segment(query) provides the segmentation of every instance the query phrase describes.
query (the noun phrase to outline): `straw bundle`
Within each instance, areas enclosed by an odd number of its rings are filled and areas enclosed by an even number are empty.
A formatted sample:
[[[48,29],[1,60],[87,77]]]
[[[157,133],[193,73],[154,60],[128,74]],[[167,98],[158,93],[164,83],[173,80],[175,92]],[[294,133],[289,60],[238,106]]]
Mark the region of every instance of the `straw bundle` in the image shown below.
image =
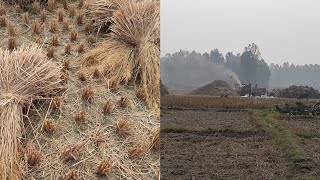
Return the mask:
[[[0,179],[19,179],[23,170],[20,161],[20,152],[21,150],[20,141],[22,134],[22,108],[30,103],[34,100],[51,94],[60,87],[60,80],[59,76],[60,68],[52,62],[47,60],[46,56],[39,47],[32,45],[30,46],[23,46],[11,52],[11,53],[7,50],[0,49],[0,128]]]
[[[84,5],[84,12],[86,16],[87,19],[92,22],[92,26],[96,31],[100,32],[100,30],[108,30],[109,26],[111,23],[111,18],[113,13],[117,8],[118,10],[118,4],[115,2],[118,0],[87,0]]]
[[[117,2],[119,5],[119,9],[115,11],[112,18],[111,33],[108,34],[105,41],[97,46],[98,47],[88,52],[81,61],[82,71],[85,72],[92,73],[98,69],[109,81],[109,84],[127,83],[132,80],[136,85],[136,89],[143,89],[145,94],[143,99],[147,102],[148,106],[158,110],[160,98],[160,77],[159,66],[160,50],[158,42],[160,32],[159,27],[160,14],[159,9],[159,2],[149,1],[120,0]]]

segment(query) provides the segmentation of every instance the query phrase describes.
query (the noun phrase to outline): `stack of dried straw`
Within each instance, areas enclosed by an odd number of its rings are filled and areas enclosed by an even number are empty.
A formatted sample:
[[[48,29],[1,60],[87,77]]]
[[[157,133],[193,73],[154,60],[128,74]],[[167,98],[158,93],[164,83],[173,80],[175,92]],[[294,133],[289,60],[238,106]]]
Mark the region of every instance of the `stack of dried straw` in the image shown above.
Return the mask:
[[[41,50],[41,48],[34,45],[29,46],[22,46],[18,49],[10,53],[9,51],[0,49],[0,174],[0,179],[20,179],[21,174],[23,171],[20,153],[22,149],[20,142],[22,135],[22,119],[23,115],[22,108],[31,103],[33,100],[47,96],[53,93],[60,88],[60,68],[55,63],[48,61],[46,55]]]
[[[159,1],[147,0],[115,0],[112,2],[116,4],[117,10],[113,11],[113,15],[110,20],[112,23],[110,28],[111,33],[107,34],[105,41],[100,44],[94,49],[88,52],[81,61],[82,68],[81,71],[89,73],[92,73],[98,70],[107,78],[110,84],[117,85],[121,83],[125,84],[131,81],[135,83],[137,90],[144,101],[152,108],[159,112],[160,94],[160,70],[159,72],[160,54],[159,38],[160,34],[160,9]],[[108,21],[105,19],[100,19],[103,21]]]

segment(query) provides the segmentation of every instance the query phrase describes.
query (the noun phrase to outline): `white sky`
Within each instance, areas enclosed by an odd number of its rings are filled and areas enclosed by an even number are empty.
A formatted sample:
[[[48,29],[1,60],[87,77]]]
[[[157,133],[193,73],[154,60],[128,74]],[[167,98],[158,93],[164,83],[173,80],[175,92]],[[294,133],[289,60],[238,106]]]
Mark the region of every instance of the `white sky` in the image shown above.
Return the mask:
[[[161,55],[178,51],[181,49],[185,50],[203,52],[212,50],[217,47],[224,55],[229,51],[233,52],[234,54],[243,52],[245,46],[253,42],[259,46],[263,58],[269,63],[278,63],[282,64],[286,61],[296,64],[311,64],[320,63],[320,0],[161,0]]]

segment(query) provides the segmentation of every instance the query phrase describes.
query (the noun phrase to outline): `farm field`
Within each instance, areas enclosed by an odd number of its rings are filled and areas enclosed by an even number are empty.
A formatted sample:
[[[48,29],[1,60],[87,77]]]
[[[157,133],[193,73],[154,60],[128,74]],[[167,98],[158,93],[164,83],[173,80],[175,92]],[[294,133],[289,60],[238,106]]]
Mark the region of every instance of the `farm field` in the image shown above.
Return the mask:
[[[22,1],[0,1],[0,114],[1,124],[0,141],[0,179],[131,179],[158,179],[160,169],[159,145],[160,121],[158,116],[159,106],[159,92],[154,91],[150,98],[149,88],[157,88],[159,49],[154,41],[160,36],[156,35],[159,24],[159,1],[119,1],[69,0],[53,1],[24,0]],[[138,82],[134,80],[133,66],[137,63],[129,48],[135,48],[135,52],[140,52],[134,47],[140,45],[148,55],[137,59],[142,62],[148,59],[146,66],[154,68],[153,73],[146,78],[147,81],[152,76],[152,83]],[[135,31],[136,33],[109,35],[117,29],[123,33]],[[134,45],[128,45],[130,40],[139,41]],[[98,59],[99,52],[105,53],[102,58]],[[37,85],[44,86],[35,92]],[[52,83],[56,89],[49,91]],[[141,84],[146,84],[146,89],[140,88]],[[31,46],[21,53],[20,49]],[[133,21],[134,26],[126,24]],[[126,26],[126,30],[122,30],[122,25]],[[149,42],[140,41],[139,37]],[[134,73],[145,73],[138,70]],[[92,9],[103,12],[96,13]],[[113,20],[120,16],[117,22]],[[9,105],[14,107],[12,112]],[[138,30],[139,26],[145,30]],[[108,14],[109,10],[115,13]],[[145,17],[148,12],[148,18],[140,18]]]
[[[281,115],[274,111],[272,107],[276,104],[281,104],[297,101],[293,99],[270,99],[270,101],[259,99],[255,100],[251,99],[243,99],[243,101],[234,101],[240,98],[219,98],[197,97],[186,97],[185,99],[181,96],[165,96],[162,100],[161,121],[161,179],[168,179],[285,179],[320,179],[319,162],[319,152],[320,118],[307,116],[293,116]],[[259,106],[255,108],[249,103],[255,101]],[[305,103],[312,103],[317,100],[304,100]],[[205,106],[205,98],[207,98],[209,106]],[[177,105],[173,104],[178,98]],[[233,101],[235,104],[225,103]]]

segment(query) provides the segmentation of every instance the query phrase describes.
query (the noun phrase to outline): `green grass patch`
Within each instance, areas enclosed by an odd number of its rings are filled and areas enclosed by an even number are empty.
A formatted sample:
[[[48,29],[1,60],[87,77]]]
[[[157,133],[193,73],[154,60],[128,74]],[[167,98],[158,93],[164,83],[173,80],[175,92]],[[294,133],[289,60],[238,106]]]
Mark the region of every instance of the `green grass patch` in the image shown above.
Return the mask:
[[[289,167],[293,174],[306,175],[312,173],[314,166],[313,162],[308,156],[306,152],[300,142],[301,139],[290,130],[282,121],[277,118],[281,116],[277,112],[270,110],[250,110],[249,112],[251,113],[253,118],[253,122],[259,126],[265,131],[266,131],[268,135],[273,142],[275,144],[283,148],[288,156],[288,161]]]

